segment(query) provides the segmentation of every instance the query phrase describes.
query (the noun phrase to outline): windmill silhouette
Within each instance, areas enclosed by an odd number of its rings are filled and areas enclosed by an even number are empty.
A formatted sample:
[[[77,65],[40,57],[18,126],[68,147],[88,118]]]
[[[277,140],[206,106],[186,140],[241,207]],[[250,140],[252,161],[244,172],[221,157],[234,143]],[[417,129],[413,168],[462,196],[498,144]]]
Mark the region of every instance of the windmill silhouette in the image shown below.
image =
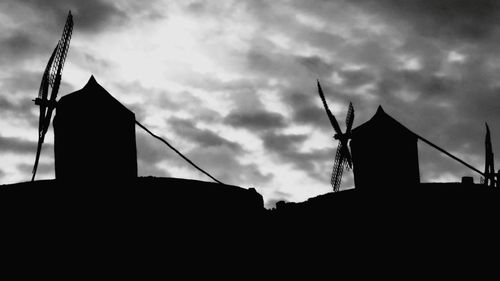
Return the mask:
[[[490,131],[489,127],[487,123],[485,123],[486,128],[485,143],[485,159],[484,184],[487,186],[494,187],[496,184],[496,174],[494,168],[494,156],[492,148],[491,138]]]
[[[34,101],[36,105],[40,106],[38,137],[38,142],[36,156],[33,170],[32,181],[34,181],[39,161],[41,151],[45,136],[49,128],[51,120],[52,114],[56,106],[56,99],[61,80],[62,71],[67,54],[72,33],[73,25],[73,20],[71,10],[68,15],[62,36],[51,55],[44,72],[41,83],[38,96]],[[49,87],[51,87],[51,91],[50,98],[48,98]]]
[[[348,147],[348,142],[350,138],[351,132],[352,127],[354,119],[354,110],[352,104],[353,103],[349,103],[348,111],[346,117],[346,129],[345,133],[342,132],[336,118],[331,112],[326,101],[323,91],[320,84],[319,80],[317,80],[318,93],[321,99],[327,115],[333,128],[335,132],[334,139],[339,140],[333,167],[331,178],[331,184],[333,188],[334,192],[338,191],[341,183],[343,173],[345,168],[352,169],[353,166],[351,154]]]

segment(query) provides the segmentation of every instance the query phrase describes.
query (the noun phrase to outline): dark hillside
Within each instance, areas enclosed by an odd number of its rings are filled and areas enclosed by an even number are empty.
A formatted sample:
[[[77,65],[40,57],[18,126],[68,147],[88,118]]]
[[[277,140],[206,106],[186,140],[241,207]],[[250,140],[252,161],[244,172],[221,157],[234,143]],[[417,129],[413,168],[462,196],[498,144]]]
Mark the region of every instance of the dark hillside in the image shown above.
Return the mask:
[[[249,244],[273,246],[276,239],[289,246],[310,242],[320,237],[346,242],[346,245],[383,245],[423,241],[456,241],[462,239],[486,238],[495,234],[500,213],[500,190],[472,184],[423,184],[416,188],[402,191],[374,192],[351,190],[325,194],[299,203],[278,203],[274,210],[264,210],[262,196],[256,190],[183,179],[145,177],[132,182],[96,185],[82,182],[63,183],[52,180],[0,186],[0,195],[2,218],[5,227],[21,235],[65,233],[60,239],[79,239],[83,237],[116,243],[139,240],[149,243],[160,240],[172,247],[183,247],[197,245],[236,248]]]

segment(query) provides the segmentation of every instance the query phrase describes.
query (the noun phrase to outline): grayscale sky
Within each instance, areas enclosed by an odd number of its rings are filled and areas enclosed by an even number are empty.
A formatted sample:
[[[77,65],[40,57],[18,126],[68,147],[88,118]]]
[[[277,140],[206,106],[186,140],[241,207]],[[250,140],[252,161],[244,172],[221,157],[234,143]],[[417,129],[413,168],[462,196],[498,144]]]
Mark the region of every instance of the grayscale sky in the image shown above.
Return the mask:
[[[380,105],[392,116],[408,127],[482,170],[484,166],[484,122],[491,126],[494,151],[499,151],[500,101],[500,1],[457,0],[425,1],[368,0],[182,1],[156,1],[52,0],[38,1],[2,0],[0,6],[0,184],[29,180],[36,150],[38,111],[32,101],[37,95],[43,70],[62,31],[69,9],[75,15],[73,35],[63,74],[59,97],[83,87],[91,74],[115,97],[135,112],[138,120],[169,141],[200,165],[224,182],[244,187],[256,187],[270,205],[277,200],[299,201],[331,191],[329,180],[337,142],[332,139],[333,131],[317,96],[316,79],[320,79],[332,110],[343,127],[349,101],[353,101],[355,112],[354,128],[368,120]],[[162,145],[137,129],[138,166],[140,175],[168,176],[210,180],[193,169]],[[419,143],[421,181],[457,181],[464,175],[479,176],[424,145]],[[40,178],[54,178],[53,132],[51,127],[47,136],[38,173]],[[352,172],[346,172],[342,185],[343,189],[353,187]],[[390,178],[391,167],[387,167],[386,177]]]

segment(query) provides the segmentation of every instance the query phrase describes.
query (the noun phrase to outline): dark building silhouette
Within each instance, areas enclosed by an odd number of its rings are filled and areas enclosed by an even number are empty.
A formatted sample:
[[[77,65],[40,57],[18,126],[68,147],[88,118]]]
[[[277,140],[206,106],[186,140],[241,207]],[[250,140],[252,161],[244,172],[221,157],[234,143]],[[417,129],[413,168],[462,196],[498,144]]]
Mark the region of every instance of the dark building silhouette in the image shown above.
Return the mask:
[[[352,130],[350,145],[354,165],[353,169],[355,185],[356,189],[371,191],[380,190],[380,188],[390,188],[416,186],[420,183],[418,157],[417,140],[417,136],[389,115],[379,106],[377,111],[371,119],[363,124]]]
[[[56,178],[64,180],[99,179],[125,180],[137,177],[137,164],[135,132],[135,115],[112,96],[91,76],[88,82],[82,89],[62,97],[59,101],[54,119],[55,149],[55,164]]]

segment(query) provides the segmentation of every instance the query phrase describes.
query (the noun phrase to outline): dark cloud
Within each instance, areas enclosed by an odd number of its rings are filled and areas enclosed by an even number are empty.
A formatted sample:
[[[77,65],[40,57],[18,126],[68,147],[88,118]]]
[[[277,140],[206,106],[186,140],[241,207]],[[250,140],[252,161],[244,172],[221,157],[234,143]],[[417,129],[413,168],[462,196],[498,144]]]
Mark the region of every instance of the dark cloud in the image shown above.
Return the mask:
[[[10,137],[0,136],[0,153],[9,153],[30,154],[35,155],[37,146],[37,142],[30,141],[15,137]],[[49,151],[53,150],[53,145],[45,143],[43,145],[43,150]],[[51,154],[47,153],[47,155],[53,155]]]
[[[282,128],[286,126],[285,118],[280,113],[269,112],[265,110],[259,109],[254,110],[256,111],[246,112],[234,111],[225,117],[225,123],[237,128],[245,128],[254,131],[263,131],[273,129],[277,129]]]
[[[0,3],[0,14],[11,20],[14,23],[0,27],[0,43],[2,47],[0,51],[0,61],[3,65],[7,63],[20,65],[25,61],[36,58],[41,55],[48,57],[60,38],[68,12],[71,10],[74,20],[74,31],[73,36],[96,36],[107,30],[120,29],[126,27],[130,21],[140,15],[140,20],[155,20],[162,17],[163,11],[160,11],[156,1],[150,1],[146,4],[138,4],[122,2],[120,3],[98,0],[81,1],[75,0],[50,0],[46,1],[26,0],[22,1],[8,0]]]
[[[459,85],[459,82],[445,76],[440,76],[420,71],[398,71],[400,72],[390,73],[384,76],[392,80],[398,89],[404,88],[421,93],[422,93],[425,98],[431,98],[432,96],[447,95],[447,96],[456,94],[455,87]],[[381,89],[389,93],[392,89]],[[381,84],[385,83],[387,81],[382,81]]]
[[[31,110],[34,105],[27,102],[17,102],[11,101],[7,98],[0,96],[0,117],[12,120],[14,119],[21,120],[28,120],[30,124],[34,127],[38,127],[38,118]]]
[[[143,176],[147,176],[168,177],[172,175],[169,172],[163,168],[159,167],[160,162],[167,162],[180,157],[160,141],[139,129],[136,132],[136,145],[137,153],[138,175]],[[169,143],[172,141],[166,138]],[[153,131],[156,131],[152,128],[149,128]]]
[[[291,151],[298,150],[299,148],[307,138],[307,135],[289,135],[274,133],[267,133],[263,139],[264,141],[264,146],[268,149],[275,152],[278,151]]]
[[[39,71],[15,69],[10,72],[9,76],[0,78],[0,88],[4,96],[8,96],[13,97],[21,96],[32,97],[32,99],[36,96],[38,96],[38,92],[42,78],[43,72],[42,66]]]
[[[38,95],[42,73],[24,70],[12,70],[8,76],[0,78],[0,116],[3,118],[18,122],[23,122],[27,121],[32,128],[38,128],[39,116],[39,108],[32,102]],[[74,87],[63,81],[59,89],[59,93],[58,97],[72,91]],[[49,96],[51,93],[51,89],[49,89]]]
[[[296,58],[299,64],[303,66],[310,72],[318,77],[325,75],[327,76],[333,71],[334,67],[332,64],[326,62],[321,58],[318,56],[300,56]]]
[[[48,28],[52,31],[59,30],[61,33],[64,20],[71,9],[75,21],[78,25],[78,31],[85,32],[95,33],[110,25],[116,25],[122,23],[127,19],[127,15],[115,4],[107,1],[93,0],[83,2],[76,0],[50,0],[46,1],[27,0],[23,1],[9,1],[17,4],[6,5],[12,7],[12,11],[18,12],[17,16],[23,16],[22,12],[27,13],[35,13],[39,19],[45,19],[42,23],[42,27]]]
[[[271,173],[263,173],[256,164],[244,164],[237,160],[237,158],[233,151],[227,147],[201,147],[187,153],[188,158],[194,161],[198,165],[206,170],[215,177],[225,183],[241,186],[248,186],[259,187],[259,185],[264,185],[274,178]],[[207,178],[204,174],[203,178]],[[184,166],[189,165],[184,163]]]
[[[161,88],[147,87],[143,85],[140,81],[135,80],[128,82],[113,83],[112,85],[115,89],[116,95],[122,95],[132,97],[135,99],[140,96],[141,101],[130,103],[127,105],[136,115],[136,120],[143,120],[150,115],[149,112],[159,111],[163,111],[167,110],[172,113],[182,112],[183,113],[188,112],[191,117],[192,118],[206,122],[216,122],[222,119],[221,115],[216,111],[208,107],[200,106],[204,103],[202,99],[194,95],[190,91],[175,92],[169,91]]]
[[[476,1],[474,0],[452,0],[430,1],[421,0],[411,1],[384,0],[380,1],[358,0],[348,2],[366,9],[366,13],[379,14],[394,26],[396,23],[408,25],[422,35],[434,38],[443,38],[474,41],[487,39],[497,35],[500,24],[500,2],[493,0]]]
[[[269,182],[272,178],[272,174],[261,172],[257,165],[253,164],[244,164],[237,160],[239,155],[244,152],[242,147],[237,143],[227,140],[208,130],[198,129],[192,121],[184,119],[174,118],[169,118],[168,123],[177,134],[198,146],[188,151],[177,146],[180,151],[195,163],[207,171],[218,179],[228,184],[256,186]],[[160,176],[167,176],[171,173],[158,168],[157,164],[165,160],[170,167],[183,167],[197,171],[192,167],[163,144],[147,135],[140,133],[137,136],[137,143],[138,159],[140,166],[139,171],[142,173],[148,173]],[[167,141],[176,146],[175,141],[167,137]],[[205,175],[199,173],[200,178],[208,180]]]
[[[29,104],[33,105],[33,99],[38,96],[41,81],[44,70],[42,66],[38,71],[18,69],[12,69],[9,74],[1,78],[0,79],[0,93],[6,98],[23,102],[25,104]],[[74,91],[74,87],[62,80],[58,93],[58,98],[63,95]],[[49,99],[51,92],[52,88],[49,88]]]
[[[2,179],[5,175],[6,173],[2,170],[0,168],[0,179]]]
[[[0,43],[2,47],[0,50],[0,61],[3,65],[12,63],[19,58],[32,58],[39,54],[41,49],[45,47],[42,43],[38,41],[34,35],[26,31],[20,31],[18,32],[6,32],[2,37],[0,34]],[[47,52],[51,52],[48,49]]]
[[[271,154],[277,156],[283,163],[290,164],[294,167],[306,173],[314,179],[324,182],[329,175],[324,168],[325,164],[331,160],[333,160],[333,149],[316,149],[306,152],[301,152],[300,149],[305,140],[307,140],[308,136],[303,134],[301,135],[295,135],[275,133],[267,133],[262,138],[266,151]]]
[[[376,77],[372,71],[363,69],[359,69],[361,70],[346,70],[338,72],[339,75],[342,80],[342,86],[344,87],[355,88],[368,84],[375,82]]]
[[[137,155],[138,161],[142,161],[144,163],[148,165],[154,165],[168,158],[171,155],[169,154],[170,150],[163,143],[140,130],[141,131],[136,131],[136,141]]]
[[[324,110],[321,106],[321,102],[317,93],[316,86],[313,82],[311,85],[310,92],[306,93],[302,93],[294,91],[284,92],[281,96],[285,104],[287,104],[292,111],[292,118],[296,123],[312,125],[321,127],[325,129],[331,128],[331,124],[329,123],[328,118]]]
[[[112,62],[106,59],[98,57],[93,54],[90,54],[83,51],[80,52],[82,52],[83,60],[82,67],[89,70],[92,73],[97,72],[92,70],[96,70],[100,72],[108,70],[112,67]]]
[[[319,77],[330,76],[334,66],[317,56],[304,56],[282,51],[270,40],[263,38],[258,38],[252,44],[251,48],[245,53],[247,66],[247,70],[257,73],[262,77],[270,77],[286,79],[297,79],[297,82],[315,79]]]
[[[173,117],[168,120],[168,124],[172,127],[173,131],[180,136],[187,139],[195,144],[200,147],[208,147],[206,148],[214,147],[216,148],[221,147],[225,147],[237,153],[244,151],[240,144],[226,139],[220,136],[214,132],[206,129],[197,128],[195,123],[191,120],[187,119],[182,119]]]

